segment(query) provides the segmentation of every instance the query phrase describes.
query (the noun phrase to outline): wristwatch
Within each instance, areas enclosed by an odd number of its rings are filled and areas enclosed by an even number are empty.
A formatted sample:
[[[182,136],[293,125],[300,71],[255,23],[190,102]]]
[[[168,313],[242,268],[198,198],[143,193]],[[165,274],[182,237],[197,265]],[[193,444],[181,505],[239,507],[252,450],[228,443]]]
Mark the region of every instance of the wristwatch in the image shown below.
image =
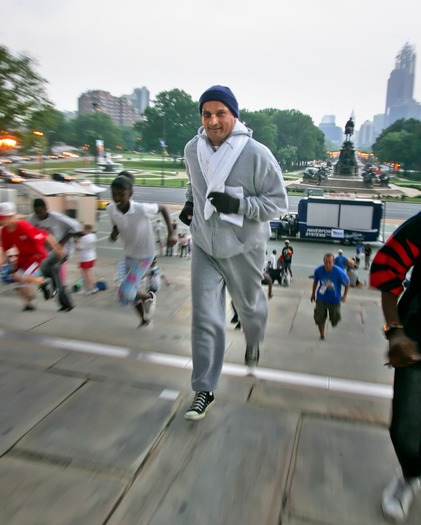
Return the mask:
[[[389,340],[393,332],[398,329],[404,329],[403,325],[397,322],[391,322],[389,323],[384,325],[383,328],[385,337]]]

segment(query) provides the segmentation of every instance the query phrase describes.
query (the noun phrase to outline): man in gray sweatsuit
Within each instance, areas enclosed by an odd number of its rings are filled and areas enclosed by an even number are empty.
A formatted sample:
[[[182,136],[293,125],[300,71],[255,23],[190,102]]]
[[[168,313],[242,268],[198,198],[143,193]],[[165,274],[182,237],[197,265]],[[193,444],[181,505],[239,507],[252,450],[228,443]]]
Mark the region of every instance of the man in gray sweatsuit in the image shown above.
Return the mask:
[[[193,361],[192,388],[196,393],[192,404],[184,417],[189,420],[201,420],[214,402],[214,391],[217,387],[222,368],[225,350],[226,301],[225,292],[227,288],[231,296],[244,331],[246,341],[245,364],[250,367],[256,367],[259,359],[259,344],[264,338],[267,316],[267,301],[261,285],[267,239],[271,236],[269,221],[287,210],[287,196],[279,164],[267,148],[250,137],[253,133],[238,121],[239,112],[237,100],[228,87],[212,86],[200,97],[199,106],[203,126],[185,148],[185,158],[188,180],[185,205],[180,215],[180,220],[190,226],[192,238],[192,351]]]

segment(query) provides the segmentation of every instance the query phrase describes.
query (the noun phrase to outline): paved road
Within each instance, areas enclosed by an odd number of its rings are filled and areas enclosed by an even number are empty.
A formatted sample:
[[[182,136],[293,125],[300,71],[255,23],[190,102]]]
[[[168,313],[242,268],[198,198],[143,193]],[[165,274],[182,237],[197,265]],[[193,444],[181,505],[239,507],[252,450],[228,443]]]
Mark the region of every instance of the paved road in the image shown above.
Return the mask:
[[[185,201],[185,188],[150,187],[136,186],[134,189],[134,196],[135,200],[154,202],[158,202],[163,204],[178,205],[183,205]],[[412,203],[401,202],[389,202],[385,203],[385,218],[388,219],[403,221],[421,211],[421,205]],[[297,211],[298,203],[303,197],[299,196],[289,196],[290,211],[294,212]],[[109,190],[103,194],[105,199],[111,199]]]

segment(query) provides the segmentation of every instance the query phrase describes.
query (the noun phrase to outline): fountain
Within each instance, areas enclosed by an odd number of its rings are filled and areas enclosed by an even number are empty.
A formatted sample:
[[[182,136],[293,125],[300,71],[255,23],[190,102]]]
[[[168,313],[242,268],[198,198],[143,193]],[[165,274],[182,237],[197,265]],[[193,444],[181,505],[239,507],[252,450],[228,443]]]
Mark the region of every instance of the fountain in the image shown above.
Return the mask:
[[[99,161],[97,162],[97,166],[104,172],[109,173],[113,173],[118,172],[123,170],[123,164],[113,162],[107,153],[103,161]]]
[[[117,175],[124,169],[124,165],[121,163],[117,163],[112,160],[108,153],[106,153],[105,157],[101,160],[97,162],[95,168],[79,168],[74,170],[75,173],[83,174],[88,175],[102,175],[100,174],[109,175]],[[141,170],[133,169],[128,170],[135,175],[137,173]]]

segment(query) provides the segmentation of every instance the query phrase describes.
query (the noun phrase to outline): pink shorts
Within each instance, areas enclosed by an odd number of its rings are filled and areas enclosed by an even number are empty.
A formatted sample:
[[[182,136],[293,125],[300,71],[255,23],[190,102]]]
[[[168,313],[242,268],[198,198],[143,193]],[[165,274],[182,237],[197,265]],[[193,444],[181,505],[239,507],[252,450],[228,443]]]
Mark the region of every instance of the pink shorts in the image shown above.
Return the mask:
[[[80,262],[79,265],[81,269],[88,269],[93,268],[95,264],[95,260],[91,260],[93,261]]]

